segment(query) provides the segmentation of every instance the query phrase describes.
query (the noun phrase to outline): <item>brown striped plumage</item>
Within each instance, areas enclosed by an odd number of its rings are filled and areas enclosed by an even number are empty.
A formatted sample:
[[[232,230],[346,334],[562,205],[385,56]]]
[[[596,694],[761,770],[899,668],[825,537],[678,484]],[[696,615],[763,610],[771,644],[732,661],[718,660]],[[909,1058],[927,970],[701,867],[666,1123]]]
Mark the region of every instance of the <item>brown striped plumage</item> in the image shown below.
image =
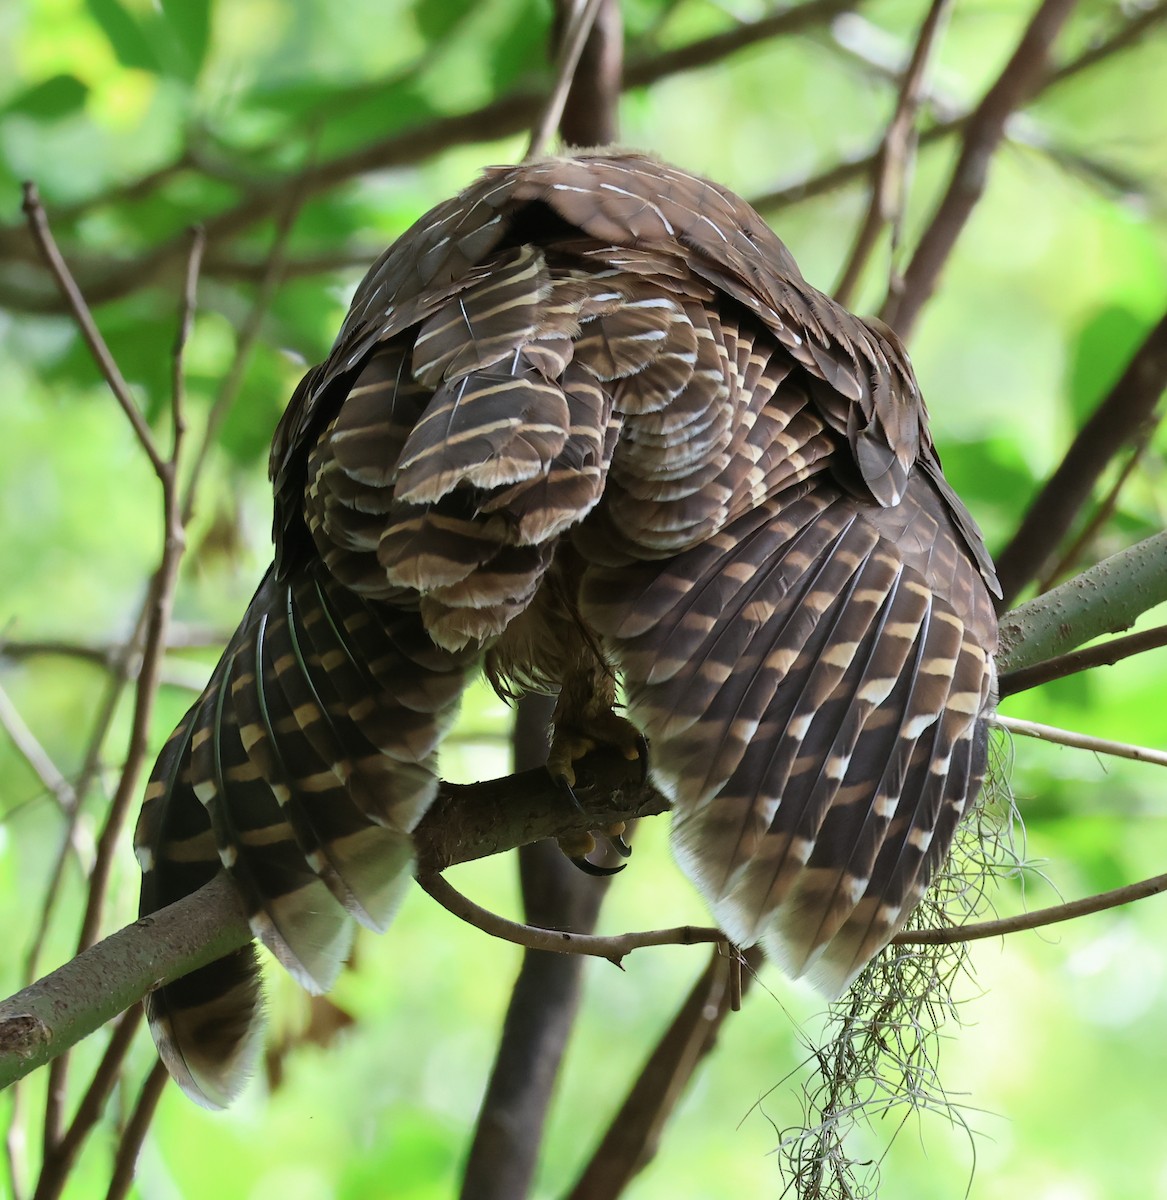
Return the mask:
[[[469,676],[483,666],[497,686],[559,689],[556,725],[561,751],[582,739],[619,737],[613,677],[622,678],[629,721],[649,739],[652,777],[672,799],[675,853],[730,936],[742,944],[761,940],[792,975],[807,973],[828,993],[840,992],[910,914],[985,770],[984,719],[993,690],[993,570],[972,520],[943,480],[912,371],[892,332],[847,313],[804,282],[786,249],[745,203],[713,185],[641,156],[592,154],[497,169],[423,218],[380,259],[360,286],[330,357],[303,379],[273,441],[276,559],[205,692],[162,751],[137,831],[145,913],[190,892],[225,865],[240,888],[256,933],[306,987],[328,988],[347,952],[351,917],[383,929],[411,870],[410,834],[436,790],[435,752]],[[151,1022],[169,1069],[196,1100],[221,1105],[237,1089],[259,1022],[255,957],[249,948],[154,993]]]

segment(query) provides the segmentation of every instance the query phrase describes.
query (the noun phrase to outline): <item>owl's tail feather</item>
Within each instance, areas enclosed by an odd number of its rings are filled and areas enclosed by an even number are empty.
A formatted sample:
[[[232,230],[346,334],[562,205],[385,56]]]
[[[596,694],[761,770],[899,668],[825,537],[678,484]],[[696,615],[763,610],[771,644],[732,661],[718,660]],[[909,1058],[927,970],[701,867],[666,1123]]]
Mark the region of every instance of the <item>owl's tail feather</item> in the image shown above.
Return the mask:
[[[141,910],[144,915],[188,895],[225,868],[238,888],[254,933],[307,989],[317,993],[330,987],[350,950],[354,919],[379,931],[391,920],[413,867],[410,833],[436,793],[433,754],[455,711],[472,658],[435,649],[414,612],[386,608],[376,613],[320,570],[281,581],[269,572],[204,692],[162,750],[150,782],[134,841],[144,872]],[[152,993],[146,1005],[155,1040],[172,1075],[192,1098],[208,1107],[222,1107],[235,1096],[250,1070],[262,1021],[258,959],[248,946]]]

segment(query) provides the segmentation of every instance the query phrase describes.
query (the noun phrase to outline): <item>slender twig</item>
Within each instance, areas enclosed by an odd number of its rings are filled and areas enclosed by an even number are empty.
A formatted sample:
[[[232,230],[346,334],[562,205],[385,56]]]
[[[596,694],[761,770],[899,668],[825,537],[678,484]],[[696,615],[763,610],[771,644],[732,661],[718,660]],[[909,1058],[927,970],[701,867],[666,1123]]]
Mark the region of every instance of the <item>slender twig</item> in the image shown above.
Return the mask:
[[[999,688],[1001,698],[1028,690],[1052,681],[1096,667],[1112,665],[1129,657],[1167,645],[1167,624],[1114,639],[1105,643],[1043,661],[1032,666],[1005,673],[1000,677]]]
[[[933,0],[917,37],[899,89],[895,109],[876,156],[869,204],[834,293],[839,304],[848,305],[866,263],[884,226],[892,225],[893,254],[898,238],[915,150],[915,121],[924,92],[926,71],[951,7],[951,0]]]
[[[106,1196],[106,1200],[122,1200],[131,1185],[137,1158],[157,1106],[169,1078],[164,1065],[158,1060],[147,1076],[128,1123],[118,1145],[111,1181]]]
[[[57,1145],[45,1155],[33,1200],[55,1200],[64,1188],[78,1153],[90,1131],[97,1122],[118,1078],[124,1057],[139,1026],[143,1010],[140,1005],[134,1005],[123,1013],[116,1023],[104,1054],[68,1129]]]
[[[1025,720],[995,714],[991,719],[992,724],[1011,733],[1110,756],[1158,765],[1167,766],[1167,752],[1132,744],[1114,741]]]
[[[137,793],[138,782],[148,752],[150,719],[157,690],[178,571],[185,544],[177,486],[177,478],[186,429],[182,408],[181,386],[172,394],[172,437],[169,458],[162,460],[155,451],[152,461],[162,489],[164,540],[161,560],[150,586],[147,606],[144,651],[138,676],[127,756],[99,838],[78,940],[78,954],[93,944],[100,924],[110,877],[124,823]],[[61,1123],[68,1058],[64,1053],[51,1064],[45,1109],[44,1158],[48,1162],[61,1139]],[[197,230],[191,241],[175,356],[181,358],[190,319],[188,304],[193,306],[195,282],[204,244],[202,232]],[[93,325],[84,300],[73,287],[85,318]],[[61,262],[62,278],[71,281],[67,266]],[[41,216],[46,235],[51,238],[42,209]],[[175,369],[175,379],[180,377],[181,367]]]
[[[1038,593],[1047,591],[1070,572],[1094,539],[1114,514],[1122,490],[1142,461],[1154,434],[1158,422],[1149,422],[1143,426],[1127,459],[1094,512],[1081,530],[1037,584]]]
[[[942,269],[969,217],[984,191],[993,152],[1002,139],[1008,117],[1032,96],[1046,71],[1053,42],[1077,0],[1043,0],[1011,58],[971,116],[965,130],[960,154],[945,194],[919,242],[904,275],[902,289],[888,295],[879,315],[907,341],[919,314],[933,292]]]
[[[61,811],[67,815],[73,811],[78,801],[75,790],[30,729],[4,688],[0,685],[0,724],[16,749],[47,790],[53,795]]]
[[[1079,432],[1058,467],[1033,501],[1008,545],[996,559],[1003,593],[1002,607],[1008,606],[1030,581],[1040,576],[1109,463],[1151,420],[1167,383],[1167,314],[1163,315],[1131,358],[1121,376]]]
[[[39,639],[5,638],[0,641],[0,658],[16,662],[42,657],[58,656],[92,664],[107,670],[114,669],[126,645],[122,642],[91,643],[55,638]],[[222,630],[191,628],[176,631],[172,626],[166,648],[168,655],[177,651],[219,648],[228,640],[229,632]]]
[[[602,937],[536,927],[510,921],[479,906],[457,891],[440,875],[419,876],[418,883],[431,897],[454,915],[494,937],[535,950],[602,957],[619,966],[626,955],[638,948],[666,945],[686,945],[727,941],[726,935],[718,929],[709,927],[685,926]]]
[[[56,244],[35,184],[27,180],[23,186],[23,208],[32,235],[104,379],[128,418],[135,434],[156,473],[161,477],[166,465],[155,443],[154,437],[105,341],[97,327],[87,304]]]
[[[944,944],[977,940],[1062,922],[1123,905],[1167,891],[1167,874],[1163,874],[1085,898],[1014,916],[966,925],[902,932],[891,940],[896,944]]]
[[[528,161],[545,154],[547,146],[559,125],[578,64],[603,0],[574,0],[572,13],[560,45],[554,85],[534,127],[525,157]]]
[[[145,630],[146,612],[144,607],[139,613],[133,634],[125,644],[111,651],[110,674],[103,696],[97,706],[97,713],[74,788],[78,803],[68,816],[45,890],[37,927],[26,951],[22,981],[27,984],[36,977],[40,954],[47,936],[69,853],[76,840],[78,822],[84,801],[101,772],[104,743],[115,716],[123,692],[137,667],[140,639]]]
[[[283,278],[288,244],[297,218],[306,197],[302,187],[292,192],[280,213],[271,250],[268,256],[257,294],[238,335],[232,360],[212,403],[202,435],[194,454],[187,478],[181,506],[181,523],[185,528],[193,514],[197,489],[210,450],[226,417],[239,395],[253,349],[257,341],[277,288]],[[176,354],[176,377],[179,369],[180,356]]]

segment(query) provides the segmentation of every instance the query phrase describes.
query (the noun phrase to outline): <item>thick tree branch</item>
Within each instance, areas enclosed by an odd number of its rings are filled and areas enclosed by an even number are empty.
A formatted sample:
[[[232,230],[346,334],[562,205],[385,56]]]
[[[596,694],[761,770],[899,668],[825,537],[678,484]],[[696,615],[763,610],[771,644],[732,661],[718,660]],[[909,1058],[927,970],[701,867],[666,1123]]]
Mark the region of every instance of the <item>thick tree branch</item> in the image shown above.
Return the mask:
[[[107,938],[0,1005],[0,1089],[63,1052],[70,1046],[143,997],[151,988],[179,977],[247,943],[252,936],[235,889],[226,876],[220,876],[199,891]],[[540,838],[582,833],[591,828],[666,811],[667,802],[652,789],[633,780],[639,769],[616,752],[593,754],[583,761],[595,790],[577,789],[583,812],[566,802],[546,771],[541,768],[481,784],[455,787],[447,784],[415,834],[419,873],[434,873],[456,863],[498,853]]]
[[[1077,435],[1060,464],[1031,505],[1011,541],[996,560],[1003,593],[1001,607],[1008,607],[1026,585],[1043,574],[1046,566],[1109,463],[1150,422],[1167,384],[1167,313],[1144,339],[1120,378]]]
[[[1062,654],[1096,637],[1124,631],[1142,614],[1167,599],[1167,533],[1160,534],[1118,553],[1049,592],[1013,610],[1001,621],[1001,649],[996,659],[1001,672],[1016,671]]]

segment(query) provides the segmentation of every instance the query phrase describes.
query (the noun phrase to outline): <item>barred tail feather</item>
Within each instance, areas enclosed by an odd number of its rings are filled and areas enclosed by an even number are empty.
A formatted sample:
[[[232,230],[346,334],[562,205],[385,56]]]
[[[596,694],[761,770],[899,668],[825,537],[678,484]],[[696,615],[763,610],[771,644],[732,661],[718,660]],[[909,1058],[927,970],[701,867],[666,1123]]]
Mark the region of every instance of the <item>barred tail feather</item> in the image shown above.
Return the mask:
[[[326,576],[280,581],[270,572],[204,692],[166,745],[152,775],[135,840],[144,875],[141,912],[146,915],[196,890],[225,868],[239,889],[252,929],[297,980],[314,993],[330,987],[350,950],[354,919],[380,931],[390,922],[413,871],[412,830],[437,790],[433,751],[456,708],[473,655],[453,656],[432,646],[416,613],[393,610],[369,615],[364,603]],[[237,1093],[254,1059],[263,1016],[255,949],[247,947],[155,992],[147,1004],[152,1030],[171,1074],[193,1099],[209,1107],[222,1107]]]

